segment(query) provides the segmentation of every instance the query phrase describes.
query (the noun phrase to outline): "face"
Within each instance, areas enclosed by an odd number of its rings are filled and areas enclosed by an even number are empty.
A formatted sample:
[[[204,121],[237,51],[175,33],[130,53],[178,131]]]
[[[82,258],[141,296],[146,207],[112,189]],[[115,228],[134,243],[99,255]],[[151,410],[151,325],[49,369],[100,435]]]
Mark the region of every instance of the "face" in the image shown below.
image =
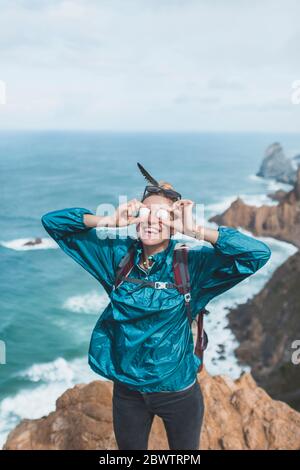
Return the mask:
[[[149,212],[145,211],[145,216],[144,220],[137,225],[137,233],[143,244],[152,246],[159,244],[165,240],[169,239],[172,234],[172,232],[168,226],[162,222],[162,217],[166,216],[165,210],[172,207],[173,201],[163,196],[157,195],[151,195],[146,198],[143,202],[144,206],[149,210]],[[170,221],[170,216],[169,212],[167,216]]]

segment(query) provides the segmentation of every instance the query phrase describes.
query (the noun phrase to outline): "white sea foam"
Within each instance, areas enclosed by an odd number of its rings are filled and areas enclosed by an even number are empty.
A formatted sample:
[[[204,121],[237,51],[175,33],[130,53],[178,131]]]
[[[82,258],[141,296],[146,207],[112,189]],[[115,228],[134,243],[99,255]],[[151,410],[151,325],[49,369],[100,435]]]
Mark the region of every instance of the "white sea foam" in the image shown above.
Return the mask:
[[[210,211],[216,214],[218,213],[218,214],[222,213],[227,209],[229,208],[232,203],[233,202],[237,199],[237,195],[234,195],[226,197],[225,198],[218,202],[205,205],[204,210],[206,211]]]
[[[70,311],[75,313],[94,314],[99,314],[99,312],[105,308],[108,303],[109,299],[106,294],[100,294],[96,291],[92,291],[92,292],[85,294],[78,295],[69,297],[63,304],[63,308]]]
[[[292,185],[279,182],[274,179],[268,179],[258,176],[254,174],[251,174],[247,177],[251,180],[260,184],[259,190],[261,191],[261,185],[264,185],[265,194],[260,192],[256,194],[246,194],[240,193],[230,196],[228,196],[219,201],[215,203],[207,204],[205,207],[205,211],[211,212],[215,215],[216,214],[220,214],[227,210],[230,206],[238,197],[242,199],[246,204],[254,206],[259,207],[263,205],[278,205],[278,201],[272,199],[266,194],[279,190],[290,191],[293,187]]]
[[[248,177],[249,180],[256,182],[260,182],[263,178],[259,176],[258,176],[255,174],[249,174]]]
[[[74,383],[81,382],[87,382],[98,377],[90,368],[87,362],[87,358],[75,359],[71,361],[67,361],[63,358],[60,357],[53,361],[45,363],[35,364],[22,372],[19,373],[18,376],[28,379],[32,382],[56,383],[63,382],[70,386]]]
[[[39,418],[49,413],[55,409],[55,404],[56,400],[66,389],[71,387],[78,383],[87,383],[93,380],[102,378],[93,372],[89,367],[87,363],[87,358],[73,360],[68,362],[62,358],[57,358],[54,362],[36,364],[19,374],[18,376],[31,382],[33,386],[20,390],[16,395],[3,399],[0,405],[0,449],[7,438],[8,432],[15,427],[20,420],[25,418],[34,419]]]
[[[290,191],[291,190],[293,186],[289,184],[277,181],[276,179],[270,178],[266,178],[258,176],[254,174],[250,174],[248,177],[250,181],[256,182],[264,185],[267,191],[276,191],[281,189],[286,191]]]
[[[44,249],[49,249],[58,248],[58,246],[56,242],[50,238],[46,237],[41,239],[41,243],[40,243],[33,245],[25,245],[25,243],[31,242],[35,242],[35,238],[24,238],[16,239],[8,241],[0,241],[0,245],[7,248],[19,251],[24,251]]]
[[[232,196],[229,196],[220,201],[216,203],[209,204],[205,206],[205,211],[209,211],[213,213],[213,215],[222,213],[226,211],[230,206],[238,197],[242,199],[244,203],[253,206],[259,207],[263,205],[277,205],[279,202],[271,199],[265,194],[254,194],[252,195],[240,193]]]
[[[238,345],[236,338],[228,327],[228,308],[232,308],[239,304],[245,303],[249,299],[259,292],[270,278],[275,270],[290,256],[296,252],[297,248],[291,244],[285,242],[281,242],[268,237],[256,237],[269,245],[272,251],[271,257],[267,264],[256,273],[238,284],[227,292],[211,301],[207,307],[210,313],[205,319],[205,328],[208,334],[209,340],[209,346],[205,354],[205,363],[208,370],[211,374],[226,374],[233,378],[238,378],[242,371],[250,368],[240,366],[234,353],[234,351]],[[224,353],[219,353],[220,348],[220,343],[224,349]],[[252,234],[240,228],[240,231],[248,235]],[[224,358],[220,358],[223,354]]]
[[[259,207],[263,205],[277,205],[278,201],[272,199],[267,196],[268,195],[260,194],[248,195],[240,194],[239,196],[246,204],[254,206]]]

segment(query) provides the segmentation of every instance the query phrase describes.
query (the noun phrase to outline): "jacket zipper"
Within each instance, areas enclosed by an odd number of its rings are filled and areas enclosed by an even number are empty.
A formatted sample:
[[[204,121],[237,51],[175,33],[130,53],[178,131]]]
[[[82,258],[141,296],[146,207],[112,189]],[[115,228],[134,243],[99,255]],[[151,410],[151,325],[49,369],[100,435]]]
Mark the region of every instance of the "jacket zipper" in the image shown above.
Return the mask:
[[[149,271],[148,272],[143,269],[139,264],[137,264],[138,268],[144,273],[146,274],[145,279],[148,280],[148,278],[155,263],[155,260],[154,262],[151,266]]]

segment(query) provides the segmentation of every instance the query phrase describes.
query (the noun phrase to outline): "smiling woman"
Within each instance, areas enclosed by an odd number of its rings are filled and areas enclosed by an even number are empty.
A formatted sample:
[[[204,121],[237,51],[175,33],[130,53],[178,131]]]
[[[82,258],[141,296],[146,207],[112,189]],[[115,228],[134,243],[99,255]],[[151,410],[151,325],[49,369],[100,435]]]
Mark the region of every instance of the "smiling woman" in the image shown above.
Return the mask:
[[[197,226],[192,215],[193,201],[185,199],[169,199],[157,182],[160,191],[147,193],[142,201],[135,199],[118,207],[113,216],[96,216],[89,209],[73,208],[50,212],[42,217],[43,226],[64,251],[94,276],[105,288],[110,298],[110,302],[98,320],[92,334],[89,351],[89,363],[94,372],[114,381],[113,406],[114,429],[119,449],[147,449],[149,432],[155,414],[161,416],[165,423],[170,449],[198,449],[204,409],[202,393],[196,376],[201,360],[194,352],[193,336],[188,319],[186,302],[190,301],[190,314],[193,320],[210,300],[231,288],[261,268],[269,260],[271,252],[266,244],[233,228],[221,226],[216,230]],[[171,235],[177,231],[196,237],[200,235],[214,247],[198,245],[189,250],[185,266],[189,273],[190,283],[190,299],[186,297],[174,282],[173,259],[177,242]],[[135,223],[137,231],[137,241],[130,237],[98,238],[96,227],[105,225],[121,227]],[[120,283],[115,284],[120,266],[127,267],[130,252],[130,265]],[[168,219],[160,217],[162,209],[168,213]]]

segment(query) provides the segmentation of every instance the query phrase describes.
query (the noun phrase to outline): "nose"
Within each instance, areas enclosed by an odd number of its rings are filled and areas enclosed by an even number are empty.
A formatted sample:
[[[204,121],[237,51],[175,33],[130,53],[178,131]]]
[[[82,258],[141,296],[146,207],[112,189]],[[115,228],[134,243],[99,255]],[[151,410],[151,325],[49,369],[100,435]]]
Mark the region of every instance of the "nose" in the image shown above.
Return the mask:
[[[144,217],[144,225],[151,227],[151,226],[161,227],[161,222],[157,215],[155,210],[153,210],[146,208],[148,209],[147,211],[145,210],[143,215]]]
[[[156,220],[155,214],[155,211],[152,211],[152,209],[149,213],[148,219],[151,223],[152,222]]]

